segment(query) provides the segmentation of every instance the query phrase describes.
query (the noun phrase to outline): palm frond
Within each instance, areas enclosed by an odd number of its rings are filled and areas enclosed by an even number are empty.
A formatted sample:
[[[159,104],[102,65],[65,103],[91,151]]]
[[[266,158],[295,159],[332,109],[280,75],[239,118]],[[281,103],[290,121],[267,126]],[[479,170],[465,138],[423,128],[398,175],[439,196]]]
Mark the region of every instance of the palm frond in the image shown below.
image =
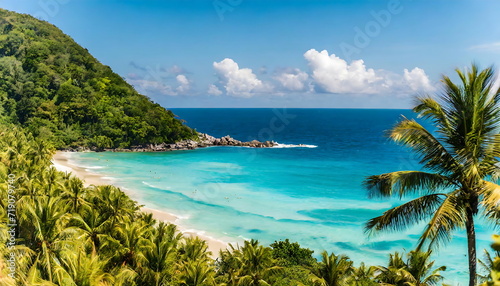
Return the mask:
[[[495,222],[500,222],[500,185],[487,181],[483,181],[483,187],[479,189],[479,193],[481,197],[480,203],[483,208],[484,216]]]
[[[372,176],[367,178],[364,183],[365,187],[368,189],[370,198],[377,197],[388,197],[396,195],[403,198],[405,195],[424,194],[433,193],[449,187],[454,184],[446,176],[419,171],[398,171],[395,172]]]
[[[431,220],[429,222],[419,240],[419,243],[416,249],[417,251],[421,250],[424,244],[428,242],[429,249],[439,245],[450,240],[453,230],[463,227],[465,223],[465,207],[458,198],[460,195],[460,190],[457,190],[446,196],[446,198],[434,213]]]
[[[438,171],[442,173],[454,173],[461,166],[435,136],[414,120],[405,119],[395,126],[390,133],[390,138],[397,142],[413,149],[417,155],[421,158],[420,163],[429,169]]]
[[[393,231],[400,231],[408,228],[408,227],[418,223],[424,219],[431,216],[441,203],[442,204],[446,197],[444,194],[430,194],[410,201],[406,203],[388,210],[381,215],[368,221],[365,227],[366,232],[373,234],[380,231],[392,230]]]
[[[420,115],[418,116],[427,119],[431,119],[437,125],[439,129],[445,131],[450,129],[450,122],[448,111],[438,102],[434,99],[428,96],[422,97],[417,98],[417,105],[412,110]]]

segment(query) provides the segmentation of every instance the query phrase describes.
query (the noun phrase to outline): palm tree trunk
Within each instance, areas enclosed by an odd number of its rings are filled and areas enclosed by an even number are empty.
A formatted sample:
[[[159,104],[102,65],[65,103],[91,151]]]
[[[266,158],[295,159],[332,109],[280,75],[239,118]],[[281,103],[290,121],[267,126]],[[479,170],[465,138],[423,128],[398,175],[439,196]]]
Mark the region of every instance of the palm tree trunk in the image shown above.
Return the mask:
[[[469,270],[469,286],[476,286],[476,268],[477,264],[476,257],[476,237],[475,233],[473,213],[471,209],[467,207],[466,214],[467,212],[466,227],[468,243],[468,248]]]

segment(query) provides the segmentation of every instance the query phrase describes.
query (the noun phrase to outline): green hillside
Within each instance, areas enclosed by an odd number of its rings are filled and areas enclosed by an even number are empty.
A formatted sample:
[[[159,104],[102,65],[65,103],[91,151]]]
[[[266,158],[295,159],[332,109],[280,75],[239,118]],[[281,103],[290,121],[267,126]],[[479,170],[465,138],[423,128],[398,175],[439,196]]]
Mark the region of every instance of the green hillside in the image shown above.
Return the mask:
[[[186,126],[170,112],[139,93],[121,77],[96,59],[85,49],[56,27],[48,23],[29,16],[0,9],[0,120],[22,125],[36,136],[51,142],[58,148],[82,146],[109,148],[122,148],[149,143],[173,142],[192,137],[194,131]]]

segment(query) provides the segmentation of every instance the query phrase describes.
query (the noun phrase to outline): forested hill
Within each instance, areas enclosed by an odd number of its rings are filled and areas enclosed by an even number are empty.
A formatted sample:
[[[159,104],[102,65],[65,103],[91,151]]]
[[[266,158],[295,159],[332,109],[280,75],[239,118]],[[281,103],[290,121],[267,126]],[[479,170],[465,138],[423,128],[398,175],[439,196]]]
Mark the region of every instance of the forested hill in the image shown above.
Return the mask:
[[[55,26],[30,16],[0,9],[0,121],[23,125],[36,136],[54,143],[54,147],[61,148],[80,146],[97,146],[101,148],[122,148],[150,143],[173,142],[193,137],[194,131],[186,126],[169,111],[140,94],[120,76],[94,58],[87,50],[79,45]]]

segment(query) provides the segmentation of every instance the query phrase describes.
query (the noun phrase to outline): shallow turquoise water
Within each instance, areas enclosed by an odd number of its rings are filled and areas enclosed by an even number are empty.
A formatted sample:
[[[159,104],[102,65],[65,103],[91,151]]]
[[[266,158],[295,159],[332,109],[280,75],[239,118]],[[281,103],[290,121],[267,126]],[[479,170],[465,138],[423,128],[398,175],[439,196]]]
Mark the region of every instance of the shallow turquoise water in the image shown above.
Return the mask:
[[[362,186],[365,176],[398,170],[420,168],[410,153],[389,141],[384,135],[384,131],[391,128],[400,118],[401,114],[412,118],[412,113],[407,110],[290,109],[286,110],[258,109],[178,109],[173,111],[199,131],[218,136],[230,135],[240,140],[272,140],[286,144],[310,144],[318,148],[285,148],[255,149],[235,147],[216,147],[187,151],[160,153],[73,153],[70,158],[75,164],[88,167],[90,171],[112,177],[115,184],[134,191],[134,198],[147,206],[174,213],[183,218],[180,223],[187,227],[227,241],[236,241],[245,238],[257,238],[266,245],[280,239],[288,238],[314,250],[317,255],[324,249],[349,255],[356,263],[385,264],[390,252],[408,250],[414,247],[423,227],[415,227],[403,233],[385,234],[369,238],[362,229],[367,220],[381,214],[384,210],[402,203],[397,200],[370,200]],[[467,267],[465,235],[463,231],[456,233],[454,240],[435,255],[439,265],[445,264],[449,268],[444,274],[453,285],[465,280]],[[480,249],[488,247],[493,230],[479,225],[477,230]]]

